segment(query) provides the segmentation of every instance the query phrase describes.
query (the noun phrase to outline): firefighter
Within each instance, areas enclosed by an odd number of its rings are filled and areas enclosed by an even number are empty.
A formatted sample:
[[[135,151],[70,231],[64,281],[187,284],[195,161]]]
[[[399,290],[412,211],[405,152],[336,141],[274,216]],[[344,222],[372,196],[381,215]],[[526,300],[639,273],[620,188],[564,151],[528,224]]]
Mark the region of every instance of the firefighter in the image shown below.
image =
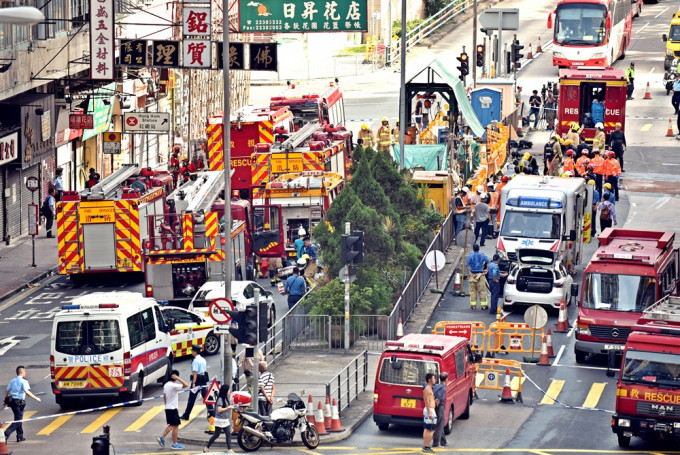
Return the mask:
[[[553,149],[553,157],[549,165],[548,170],[548,175],[556,177],[561,175],[561,169],[563,158],[562,150],[559,142],[555,142]],[[569,139],[564,143],[569,146]]]
[[[550,137],[549,142],[545,144],[544,149],[544,154],[543,158],[544,162],[543,171],[543,175],[547,175],[548,171],[548,167],[554,156],[553,147],[554,143],[557,141],[557,137],[553,135]]]
[[[400,128],[400,124],[397,120],[395,128],[392,129],[392,134],[394,144],[395,143],[399,143]]]
[[[580,133],[582,129],[577,122],[571,122],[570,127],[570,131],[566,134],[566,139],[570,140],[573,145],[578,146],[580,142]]]
[[[612,151],[605,151],[605,160],[603,166],[604,171],[604,175],[606,182],[610,184],[614,193],[615,201],[619,201],[619,192],[618,183],[619,177],[621,173],[621,169],[620,165],[618,161],[615,157],[615,153]]]
[[[196,173],[197,171],[196,159],[195,159],[192,161],[188,162],[187,166],[187,170],[191,173]]]
[[[599,149],[594,147],[593,152],[594,156],[590,161],[590,165],[592,165],[595,176],[596,187],[598,192],[602,195],[602,189],[604,174],[604,160],[601,155]]]
[[[606,143],[606,136],[604,132],[604,126],[600,121],[595,125],[596,133],[593,139],[593,148],[597,148],[603,151]]]
[[[518,171],[519,173],[523,173],[529,175],[533,174],[533,169],[531,165],[531,154],[527,151],[522,158],[518,166]]]
[[[582,150],[581,155],[576,161],[575,166],[576,171],[579,176],[583,176],[585,171],[585,166],[590,163],[589,162],[588,154],[588,150]]]
[[[379,151],[388,152],[392,142],[391,140],[389,123],[387,118],[383,117],[381,121],[382,123],[378,130],[377,135],[377,150]]]
[[[627,81],[627,100],[631,100],[634,99],[632,95],[634,90],[635,68],[635,64],[631,60],[630,65],[626,70],[625,74]]]
[[[362,144],[364,148],[373,148],[374,144],[374,135],[372,131],[365,122],[361,128],[358,134],[358,139],[362,139]]]
[[[278,271],[282,266],[282,261],[281,257],[276,257],[274,258],[269,258],[268,263],[269,267],[268,272],[271,286],[274,287],[281,281],[278,275]]]
[[[573,158],[575,152],[571,149],[566,150],[566,159],[564,160],[563,167],[563,171],[564,173],[571,172],[571,175],[573,175],[575,168],[575,164]]]

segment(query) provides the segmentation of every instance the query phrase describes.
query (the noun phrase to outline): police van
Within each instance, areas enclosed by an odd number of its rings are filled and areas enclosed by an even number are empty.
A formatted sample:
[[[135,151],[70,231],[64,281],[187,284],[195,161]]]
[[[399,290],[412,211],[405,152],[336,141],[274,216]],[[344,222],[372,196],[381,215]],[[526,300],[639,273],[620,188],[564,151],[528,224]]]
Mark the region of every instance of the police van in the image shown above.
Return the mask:
[[[155,299],[143,297],[141,293],[125,292],[97,292],[74,299],[72,304],[63,306],[61,311],[55,315],[51,336],[50,372],[52,389],[57,403],[63,408],[68,408],[83,397],[113,397],[122,396],[127,399],[138,400],[143,399],[143,387],[156,381],[163,382],[169,378],[172,369],[173,359],[171,332],[174,324],[165,320]]]

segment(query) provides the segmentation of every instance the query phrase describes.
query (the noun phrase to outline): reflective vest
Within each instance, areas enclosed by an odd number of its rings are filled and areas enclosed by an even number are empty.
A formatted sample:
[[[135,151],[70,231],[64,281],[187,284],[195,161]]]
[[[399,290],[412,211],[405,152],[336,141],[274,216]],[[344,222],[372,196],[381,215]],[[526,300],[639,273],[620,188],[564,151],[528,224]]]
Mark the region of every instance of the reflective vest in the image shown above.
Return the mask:
[[[396,127],[392,129],[393,142],[398,143],[399,141],[400,129],[397,127]]]
[[[625,73],[627,80],[629,83],[634,80],[635,76],[635,72],[634,68],[630,67],[628,67]]]
[[[468,208],[466,204],[465,197],[456,196],[454,203],[454,209],[457,214],[463,214],[468,212]],[[459,200],[462,206],[460,207],[455,203]]]
[[[606,142],[606,137],[604,131],[602,131],[598,130],[593,139],[593,146],[594,148],[598,148],[599,150],[603,150]]]
[[[374,139],[373,134],[371,130],[365,130],[361,129],[358,134],[358,139],[362,139],[364,148],[365,147],[373,147],[374,143]]]
[[[573,174],[574,170],[574,162],[573,158],[569,157],[567,157],[564,162],[563,165],[563,172],[571,171]]]
[[[588,156],[587,155],[583,155],[577,159],[575,164],[576,170],[579,175],[584,175],[585,170],[585,166],[584,161],[589,160]]]
[[[378,145],[382,147],[389,147],[391,144],[390,131],[389,126],[384,126],[383,124],[378,130]]]
[[[488,194],[490,195],[490,201],[489,206],[491,210],[495,210],[498,209],[499,203],[499,193],[497,192],[492,192]]]
[[[621,174],[621,170],[620,165],[617,159],[613,158],[608,159],[604,160],[603,167],[604,172],[603,173],[606,177],[613,176],[618,176]]]
[[[602,175],[604,174],[604,169],[603,167],[604,163],[604,159],[598,154],[596,154],[590,161],[590,163],[593,167],[593,171],[595,174]]]

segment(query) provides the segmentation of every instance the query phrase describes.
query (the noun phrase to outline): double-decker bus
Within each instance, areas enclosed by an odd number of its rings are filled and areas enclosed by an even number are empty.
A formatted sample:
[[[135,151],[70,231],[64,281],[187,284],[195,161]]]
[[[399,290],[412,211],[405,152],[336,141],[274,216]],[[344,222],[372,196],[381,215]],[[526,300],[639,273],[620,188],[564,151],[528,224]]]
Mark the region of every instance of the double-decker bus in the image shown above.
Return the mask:
[[[548,28],[554,28],[553,41],[553,65],[562,68],[568,67],[591,66],[607,67],[612,65],[614,61],[625,56],[625,52],[631,41],[632,16],[631,0],[560,0],[555,10],[550,13],[548,20]]]

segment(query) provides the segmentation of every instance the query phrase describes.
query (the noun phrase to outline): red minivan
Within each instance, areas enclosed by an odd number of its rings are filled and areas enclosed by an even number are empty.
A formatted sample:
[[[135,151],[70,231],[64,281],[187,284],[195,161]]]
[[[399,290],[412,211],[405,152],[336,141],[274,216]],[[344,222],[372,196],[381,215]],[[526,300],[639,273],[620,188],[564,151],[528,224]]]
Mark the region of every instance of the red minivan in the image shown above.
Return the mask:
[[[472,352],[467,339],[462,337],[428,334],[409,334],[396,341],[388,341],[379,363],[375,381],[373,418],[380,430],[387,430],[390,424],[417,426],[423,426],[423,388],[426,383],[425,379],[426,373],[435,373],[438,379],[440,372],[447,372],[449,377],[446,396],[446,411],[445,434],[450,434],[455,418],[468,419],[475,388],[476,363],[481,361],[481,354]]]

